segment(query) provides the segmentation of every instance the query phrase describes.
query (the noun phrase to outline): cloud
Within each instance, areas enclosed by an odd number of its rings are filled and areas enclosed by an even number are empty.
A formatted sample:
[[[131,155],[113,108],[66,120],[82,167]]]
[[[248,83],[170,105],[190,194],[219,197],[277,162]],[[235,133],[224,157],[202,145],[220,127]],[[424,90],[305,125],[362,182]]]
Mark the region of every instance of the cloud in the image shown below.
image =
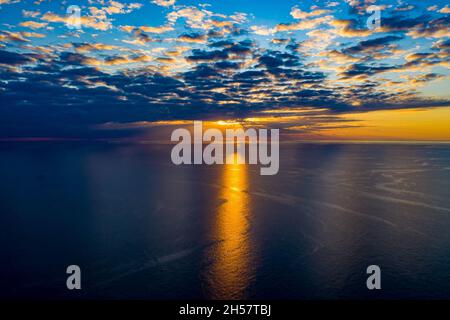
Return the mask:
[[[331,20],[330,25],[334,27],[333,32],[339,36],[344,37],[365,37],[371,35],[372,31],[367,29],[361,29],[355,28],[356,22],[355,20],[349,19],[336,19],[332,21]]]
[[[433,42],[432,48],[437,49],[446,50],[444,51],[449,51],[450,49],[450,39],[445,39],[447,40],[440,40],[434,43]]]
[[[81,15],[80,19],[80,23],[81,27],[85,27],[92,28],[98,30],[105,31],[113,28],[112,20],[109,16],[116,14],[126,14],[131,12],[142,7],[142,4],[138,3],[133,3],[123,4],[117,1],[109,1],[107,6],[99,7],[92,6],[88,7],[89,15]],[[72,18],[68,16],[61,16],[50,11],[42,15],[40,19],[47,22],[54,23],[70,23]]]
[[[15,66],[33,62],[36,60],[30,55],[21,54],[13,52],[2,50],[0,50],[0,64],[3,65],[11,65]]]
[[[204,10],[200,10],[195,7],[186,7],[170,12],[167,16],[168,21],[172,24],[176,23],[178,19],[184,18],[186,21],[188,26],[192,28],[196,28],[203,29],[205,28],[204,20],[209,16]]]
[[[413,104],[406,100],[401,104],[392,100],[408,93],[388,93],[376,89],[377,83],[355,84],[350,88],[340,87],[328,83],[327,76],[322,72],[314,71],[304,64],[300,56],[286,51],[269,50],[262,54],[253,41],[239,41],[222,40],[208,44],[214,50],[194,50],[188,56],[193,62],[192,68],[170,76],[164,76],[159,72],[145,67],[105,73],[97,68],[136,64],[144,65],[153,61],[152,57],[145,54],[119,55],[106,56],[102,59],[71,52],[62,52],[50,59],[43,57],[0,51],[0,60],[4,64],[19,66],[24,69],[20,72],[2,70],[2,78],[8,80],[0,83],[3,104],[0,108],[3,123],[9,124],[0,130],[2,136],[30,135],[34,136],[54,134],[60,136],[80,136],[106,134],[95,131],[104,123],[116,123],[125,127],[131,123],[173,120],[208,119],[221,119],[229,117],[249,118],[265,109],[298,108],[299,104],[315,109],[323,116],[353,110],[355,101],[368,101],[358,110],[376,110],[394,106],[400,108],[418,104],[418,100]],[[354,63],[346,71],[346,76],[353,77],[385,71],[391,67]],[[229,60],[232,51],[254,56],[251,63],[246,65],[247,70],[243,69],[242,60]],[[427,74],[416,79],[415,86],[440,79],[439,74]],[[331,51],[329,57],[346,57],[350,63],[354,61],[351,56]],[[421,59],[431,59],[431,56],[409,57],[410,61]],[[21,118],[10,112],[20,106]],[[429,102],[421,101],[422,106],[440,104],[435,101]],[[174,62],[159,58],[157,62],[170,63]],[[95,53],[90,46],[85,53]],[[72,48],[84,48],[82,44]],[[189,48],[180,48],[181,53]],[[92,47],[104,48],[100,44]],[[436,44],[437,49],[444,44]],[[136,133],[132,131],[120,135]]]
[[[263,26],[251,26],[250,28],[255,34],[260,35],[267,36],[272,35],[277,32],[275,28],[270,28]]]
[[[156,0],[152,1],[152,2],[157,5],[166,7],[173,6],[175,4],[175,0]]]
[[[402,66],[398,67],[396,71],[401,72],[405,72],[418,71],[425,72],[432,67],[441,66],[446,68],[450,68],[450,63],[447,56],[441,57],[439,54],[427,52],[419,52],[406,55],[405,59],[406,61]]]
[[[274,39],[272,39],[272,43],[277,44],[288,44],[290,41],[290,39],[276,38]]]
[[[228,55],[226,51],[220,50],[207,51],[198,49],[196,49],[192,51],[192,55],[185,58],[189,61],[212,61],[223,60],[228,58]]]
[[[171,31],[175,30],[174,29],[174,28],[170,26],[162,26],[156,27],[146,26],[142,26],[138,28],[144,32],[151,33],[155,33],[159,34]]]
[[[106,50],[115,50],[120,48],[117,46],[101,43],[74,43],[72,44],[76,51],[80,53],[84,53],[88,52]]]
[[[0,42],[14,42],[23,43],[30,42],[30,39],[27,38],[45,38],[45,35],[40,33],[30,32],[18,32],[0,31]]]
[[[432,81],[439,80],[445,78],[443,75],[434,73],[428,73],[423,75],[415,76],[407,76],[406,79],[408,80],[408,84],[410,87],[414,87],[416,88],[427,84],[431,82]]]
[[[331,10],[319,9],[308,12],[303,11],[297,7],[293,7],[291,11],[291,16],[296,19],[305,19],[322,15],[331,13],[332,12]]]
[[[388,45],[394,42],[401,40],[403,38],[400,36],[396,36],[388,35],[390,36],[379,37],[374,39],[366,40],[362,41],[356,45],[345,49],[344,51],[348,53],[358,53],[365,52],[374,53],[374,51],[386,48],[386,45]]]
[[[363,78],[367,78],[374,75],[385,72],[390,71],[395,69],[395,66],[386,65],[372,64],[355,63],[348,66],[345,69],[340,75],[341,77],[346,78],[351,78],[356,77]]]
[[[413,38],[422,38],[420,37],[429,38],[439,38],[450,37],[450,16],[444,17],[432,20],[425,24],[418,25],[413,29],[407,33],[407,34]]]
[[[448,16],[432,19],[428,16],[420,16],[413,18],[408,18],[401,16],[385,17],[378,31],[381,32],[405,32],[409,36],[415,39],[420,38],[442,38],[450,36],[450,17]]]
[[[20,22],[20,26],[27,27],[33,29],[38,29],[46,27],[49,24],[47,23],[41,23],[33,21],[26,21],[21,23]]]
[[[330,10],[313,6],[306,10],[288,7],[285,15],[291,14],[291,22],[260,25],[251,12],[227,14],[212,12],[208,6],[175,5],[174,1],[157,1],[161,11],[150,5],[151,10],[161,14],[153,20],[156,26],[136,24],[136,15],[122,16],[142,7],[137,4],[100,0],[83,7],[82,31],[73,32],[52,25],[66,23],[65,14],[33,10],[18,12],[22,20],[4,27],[8,31],[0,31],[0,96],[0,135],[37,135],[52,134],[65,136],[96,135],[98,128],[122,128],[121,135],[145,129],[147,123],[176,120],[240,118],[249,119],[268,110],[303,110],[294,116],[299,130],[325,125],[344,112],[442,106],[450,103],[444,99],[425,96],[419,89],[432,81],[449,81],[446,71],[449,67],[448,16],[441,16],[442,5],[422,16],[421,7],[397,6],[383,12],[381,28],[373,31],[365,27],[366,12],[360,10],[372,2],[350,0],[353,9],[346,11],[346,4],[329,3],[326,8],[336,8],[336,14]],[[305,111],[315,114],[316,120],[299,120]],[[22,27],[40,29],[45,28],[46,33],[20,31]],[[294,126],[287,118],[275,120],[281,125]]]
[[[0,0],[0,5],[9,4],[11,4],[20,2],[20,0]]]
[[[149,62],[153,60],[153,58],[147,55],[137,55],[135,56],[114,56],[106,58],[101,64],[103,64],[109,66],[120,65],[124,64],[137,63]]]
[[[321,57],[325,57],[330,59],[329,63],[330,62],[331,62],[339,64],[347,64],[356,62],[360,60],[360,58],[355,57],[349,54],[341,52],[336,50],[326,52],[322,52],[318,55]]]
[[[387,17],[383,18],[382,23],[379,29],[379,32],[391,32],[408,31],[415,28],[422,26],[428,21],[428,16],[422,16],[411,18],[405,17],[401,15],[394,15],[396,16]]]
[[[207,39],[206,35],[195,33],[192,34],[183,34],[178,37],[177,40],[182,42],[193,43],[206,43]]]
[[[105,19],[106,15],[121,14],[126,14],[131,12],[137,9],[139,9],[144,5],[140,3],[132,3],[124,4],[117,1],[110,0],[107,6],[100,7],[100,8],[92,6],[89,9],[91,15],[100,19]]]
[[[446,14],[450,13],[450,7],[449,9],[448,5],[444,5],[446,6],[439,10],[440,13]]]
[[[105,31],[112,28],[112,24],[110,20],[105,17],[98,18],[90,16],[80,16],[80,23],[81,27],[87,27],[99,30]],[[62,16],[56,14],[51,12],[46,12],[41,18],[41,20],[52,23],[63,23],[65,24],[71,22],[70,17]]]
[[[125,32],[130,33],[137,30],[140,30],[147,33],[151,33],[160,34],[175,30],[172,26],[166,25],[154,27],[152,26],[138,26],[124,25],[119,27],[119,29]]]
[[[23,33],[19,32],[0,31],[0,42],[4,42],[8,41],[13,42],[29,42],[29,40],[24,37]]]
[[[395,11],[402,12],[414,10],[417,7],[413,5],[403,4],[401,5],[400,5],[393,10]]]
[[[310,19],[305,19],[298,22],[292,23],[283,23],[276,25],[275,30],[277,32],[291,31],[300,30],[305,30],[317,28],[319,26],[323,24],[331,22],[333,18],[332,16],[323,16],[325,17],[321,17]]]
[[[340,3],[335,1],[333,2],[329,2],[327,5],[327,7],[335,7],[339,6]]]
[[[22,13],[24,17],[32,18],[36,18],[37,16],[41,15],[41,12],[38,10],[34,11],[30,10],[22,10]]]
[[[161,40],[154,38],[153,38],[148,35],[140,29],[134,29],[134,30],[131,35],[134,40],[121,40],[126,43],[144,46],[148,43],[153,42],[158,42]]]

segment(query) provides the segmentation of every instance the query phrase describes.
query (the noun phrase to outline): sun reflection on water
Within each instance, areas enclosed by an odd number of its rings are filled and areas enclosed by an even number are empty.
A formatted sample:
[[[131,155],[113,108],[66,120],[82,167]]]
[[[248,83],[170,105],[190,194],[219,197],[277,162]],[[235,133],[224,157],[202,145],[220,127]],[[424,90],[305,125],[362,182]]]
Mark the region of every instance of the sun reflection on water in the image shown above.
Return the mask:
[[[225,202],[217,209],[215,224],[213,228],[214,238],[222,240],[216,249],[213,265],[210,270],[210,285],[212,298],[219,299],[240,299],[245,298],[245,294],[251,277],[250,258],[250,246],[248,236],[249,223],[248,219],[249,211],[249,198],[246,191],[248,186],[247,166],[243,164],[237,164],[237,155],[234,155],[234,164],[223,165],[222,180],[221,182],[222,186],[219,196]]]

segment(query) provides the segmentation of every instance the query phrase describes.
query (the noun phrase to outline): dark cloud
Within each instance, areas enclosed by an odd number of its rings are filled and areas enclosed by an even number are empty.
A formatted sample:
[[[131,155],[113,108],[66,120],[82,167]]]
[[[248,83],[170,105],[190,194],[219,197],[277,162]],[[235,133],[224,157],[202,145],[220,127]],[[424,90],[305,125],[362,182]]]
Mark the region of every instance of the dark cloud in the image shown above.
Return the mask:
[[[412,18],[410,17],[406,17],[399,15],[395,15],[397,16],[384,17],[382,21],[382,25],[383,31],[391,32],[396,31],[408,31],[415,27],[424,26],[431,17],[428,15],[424,15],[417,17]]]
[[[187,57],[186,59],[192,61],[204,61],[213,60],[211,61],[226,59],[228,58],[228,53],[222,50],[206,51],[204,50],[196,49],[192,51],[192,55]]]
[[[221,48],[223,53],[227,55],[236,55],[240,57],[244,57],[248,55],[252,54],[255,44],[253,41],[249,40],[244,40],[239,42],[235,42],[230,40],[222,40],[220,41],[212,42],[207,45],[211,48]]]
[[[447,40],[443,40],[437,41],[437,42],[433,44],[432,48],[437,49],[445,50],[446,51],[450,50],[450,39],[445,39]]]
[[[414,37],[438,37],[447,36],[450,32],[450,15],[448,15],[437,19],[431,20],[426,23],[420,24],[413,30],[409,33]]]
[[[241,64],[239,63],[228,61],[222,61],[215,63],[214,66],[217,69],[233,69],[238,70],[241,66]]]
[[[299,51],[301,45],[294,40],[280,41],[287,46],[277,46],[275,50],[259,47],[253,40],[238,40],[230,37],[213,40],[200,33],[186,33],[177,38],[181,41],[204,44],[201,49],[186,51],[184,58],[190,63],[189,67],[177,73],[163,74],[162,70],[145,67],[146,57],[137,51],[121,55],[93,54],[97,47],[76,44],[66,51],[56,51],[41,55],[0,50],[0,96],[2,103],[0,107],[0,136],[39,136],[52,135],[65,136],[98,135],[97,126],[107,123],[126,123],[144,121],[192,119],[217,119],[231,117],[247,117],[262,110],[305,106],[322,110],[326,108],[330,114],[353,111],[352,103],[356,100],[366,102],[359,110],[373,110],[389,108],[405,108],[418,105],[422,107],[440,105],[442,101],[407,100],[403,97],[412,92],[388,93],[378,89],[378,82],[369,79],[371,75],[389,71],[437,64],[443,61],[442,52],[448,49],[448,41],[437,41],[430,52],[417,53],[402,65],[391,65],[367,61],[351,64],[338,75],[342,78],[362,77],[367,79],[350,87],[330,83],[328,74],[305,63],[304,57]],[[397,35],[387,35],[357,43],[342,50],[357,55],[366,51],[381,50],[403,38]],[[97,69],[97,65],[111,66],[129,62],[143,62],[139,67],[108,71]],[[430,73],[416,81],[424,82],[440,78],[438,74]],[[133,32],[135,39],[146,42],[146,34]],[[168,68],[174,60],[161,60],[161,64],[167,63]]]
[[[286,52],[276,51],[268,51],[263,55],[258,58],[259,63],[257,67],[264,67],[270,72],[275,73],[279,73],[281,69],[278,67],[297,67],[301,65],[300,56],[296,55]]]
[[[192,33],[190,34],[183,34],[178,37],[179,42],[180,41],[187,42],[204,42],[208,39],[207,38],[204,34],[196,33]]]
[[[370,65],[359,63],[358,63],[350,65],[344,72],[343,71],[340,75],[345,78],[349,78],[362,75],[366,76],[370,76],[379,73],[384,72],[395,69],[397,68],[395,66],[381,65],[370,64]]]
[[[372,52],[375,50],[385,48],[385,46],[394,42],[396,42],[402,39],[402,38],[403,37],[399,36],[387,35],[389,36],[380,37],[373,39],[362,41],[360,42],[356,45],[345,49],[343,52],[349,54],[363,52]]]
[[[59,61],[56,62],[62,65],[68,65],[83,66],[89,63],[89,58],[86,56],[82,54],[69,52],[62,52],[59,57]]]
[[[450,16],[448,15],[438,18],[432,18],[428,15],[420,15],[422,16],[414,17],[394,16],[383,18],[381,29],[384,32],[405,32],[414,38],[439,38],[444,37],[450,33]]]
[[[16,65],[20,65],[32,62],[34,59],[30,55],[13,52],[10,51],[0,50],[0,64],[11,65],[15,66]]]
[[[151,37],[140,29],[135,29],[132,34],[135,40],[140,42],[142,43],[157,42],[161,41],[161,40],[154,38]]]

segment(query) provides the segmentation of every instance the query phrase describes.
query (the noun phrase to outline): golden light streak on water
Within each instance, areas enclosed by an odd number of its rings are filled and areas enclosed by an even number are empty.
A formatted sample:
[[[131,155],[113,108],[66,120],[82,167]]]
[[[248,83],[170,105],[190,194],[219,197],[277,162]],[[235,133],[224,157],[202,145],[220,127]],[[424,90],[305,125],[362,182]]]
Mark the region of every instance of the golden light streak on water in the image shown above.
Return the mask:
[[[217,210],[216,223],[213,230],[215,238],[223,240],[216,248],[213,265],[210,270],[211,273],[210,278],[211,296],[215,299],[240,299],[245,298],[245,292],[251,278],[250,253],[250,245],[247,232],[249,228],[249,223],[248,219],[249,211],[249,198],[246,192],[248,185],[248,176],[246,164],[237,164],[237,154],[234,154],[234,164],[223,165],[222,179],[221,183],[222,185],[219,197],[225,201]]]

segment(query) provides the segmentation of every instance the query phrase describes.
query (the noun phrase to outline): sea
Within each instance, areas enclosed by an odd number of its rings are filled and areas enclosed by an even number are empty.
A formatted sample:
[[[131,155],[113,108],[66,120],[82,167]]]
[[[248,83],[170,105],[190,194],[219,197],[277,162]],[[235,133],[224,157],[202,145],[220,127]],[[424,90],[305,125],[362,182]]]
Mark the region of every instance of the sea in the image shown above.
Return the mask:
[[[420,143],[296,142],[281,144],[279,172],[272,176],[260,175],[260,165],[231,164],[225,165],[174,165],[170,159],[171,145],[147,142],[22,141],[0,143],[0,298],[5,299],[301,299],[450,299],[450,144],[428,142]],[[80,267],[81,290],[67,290],[67,267],[72,265]],[[368,290],[368,267],[374,265],[380,268],[381,289]]]

